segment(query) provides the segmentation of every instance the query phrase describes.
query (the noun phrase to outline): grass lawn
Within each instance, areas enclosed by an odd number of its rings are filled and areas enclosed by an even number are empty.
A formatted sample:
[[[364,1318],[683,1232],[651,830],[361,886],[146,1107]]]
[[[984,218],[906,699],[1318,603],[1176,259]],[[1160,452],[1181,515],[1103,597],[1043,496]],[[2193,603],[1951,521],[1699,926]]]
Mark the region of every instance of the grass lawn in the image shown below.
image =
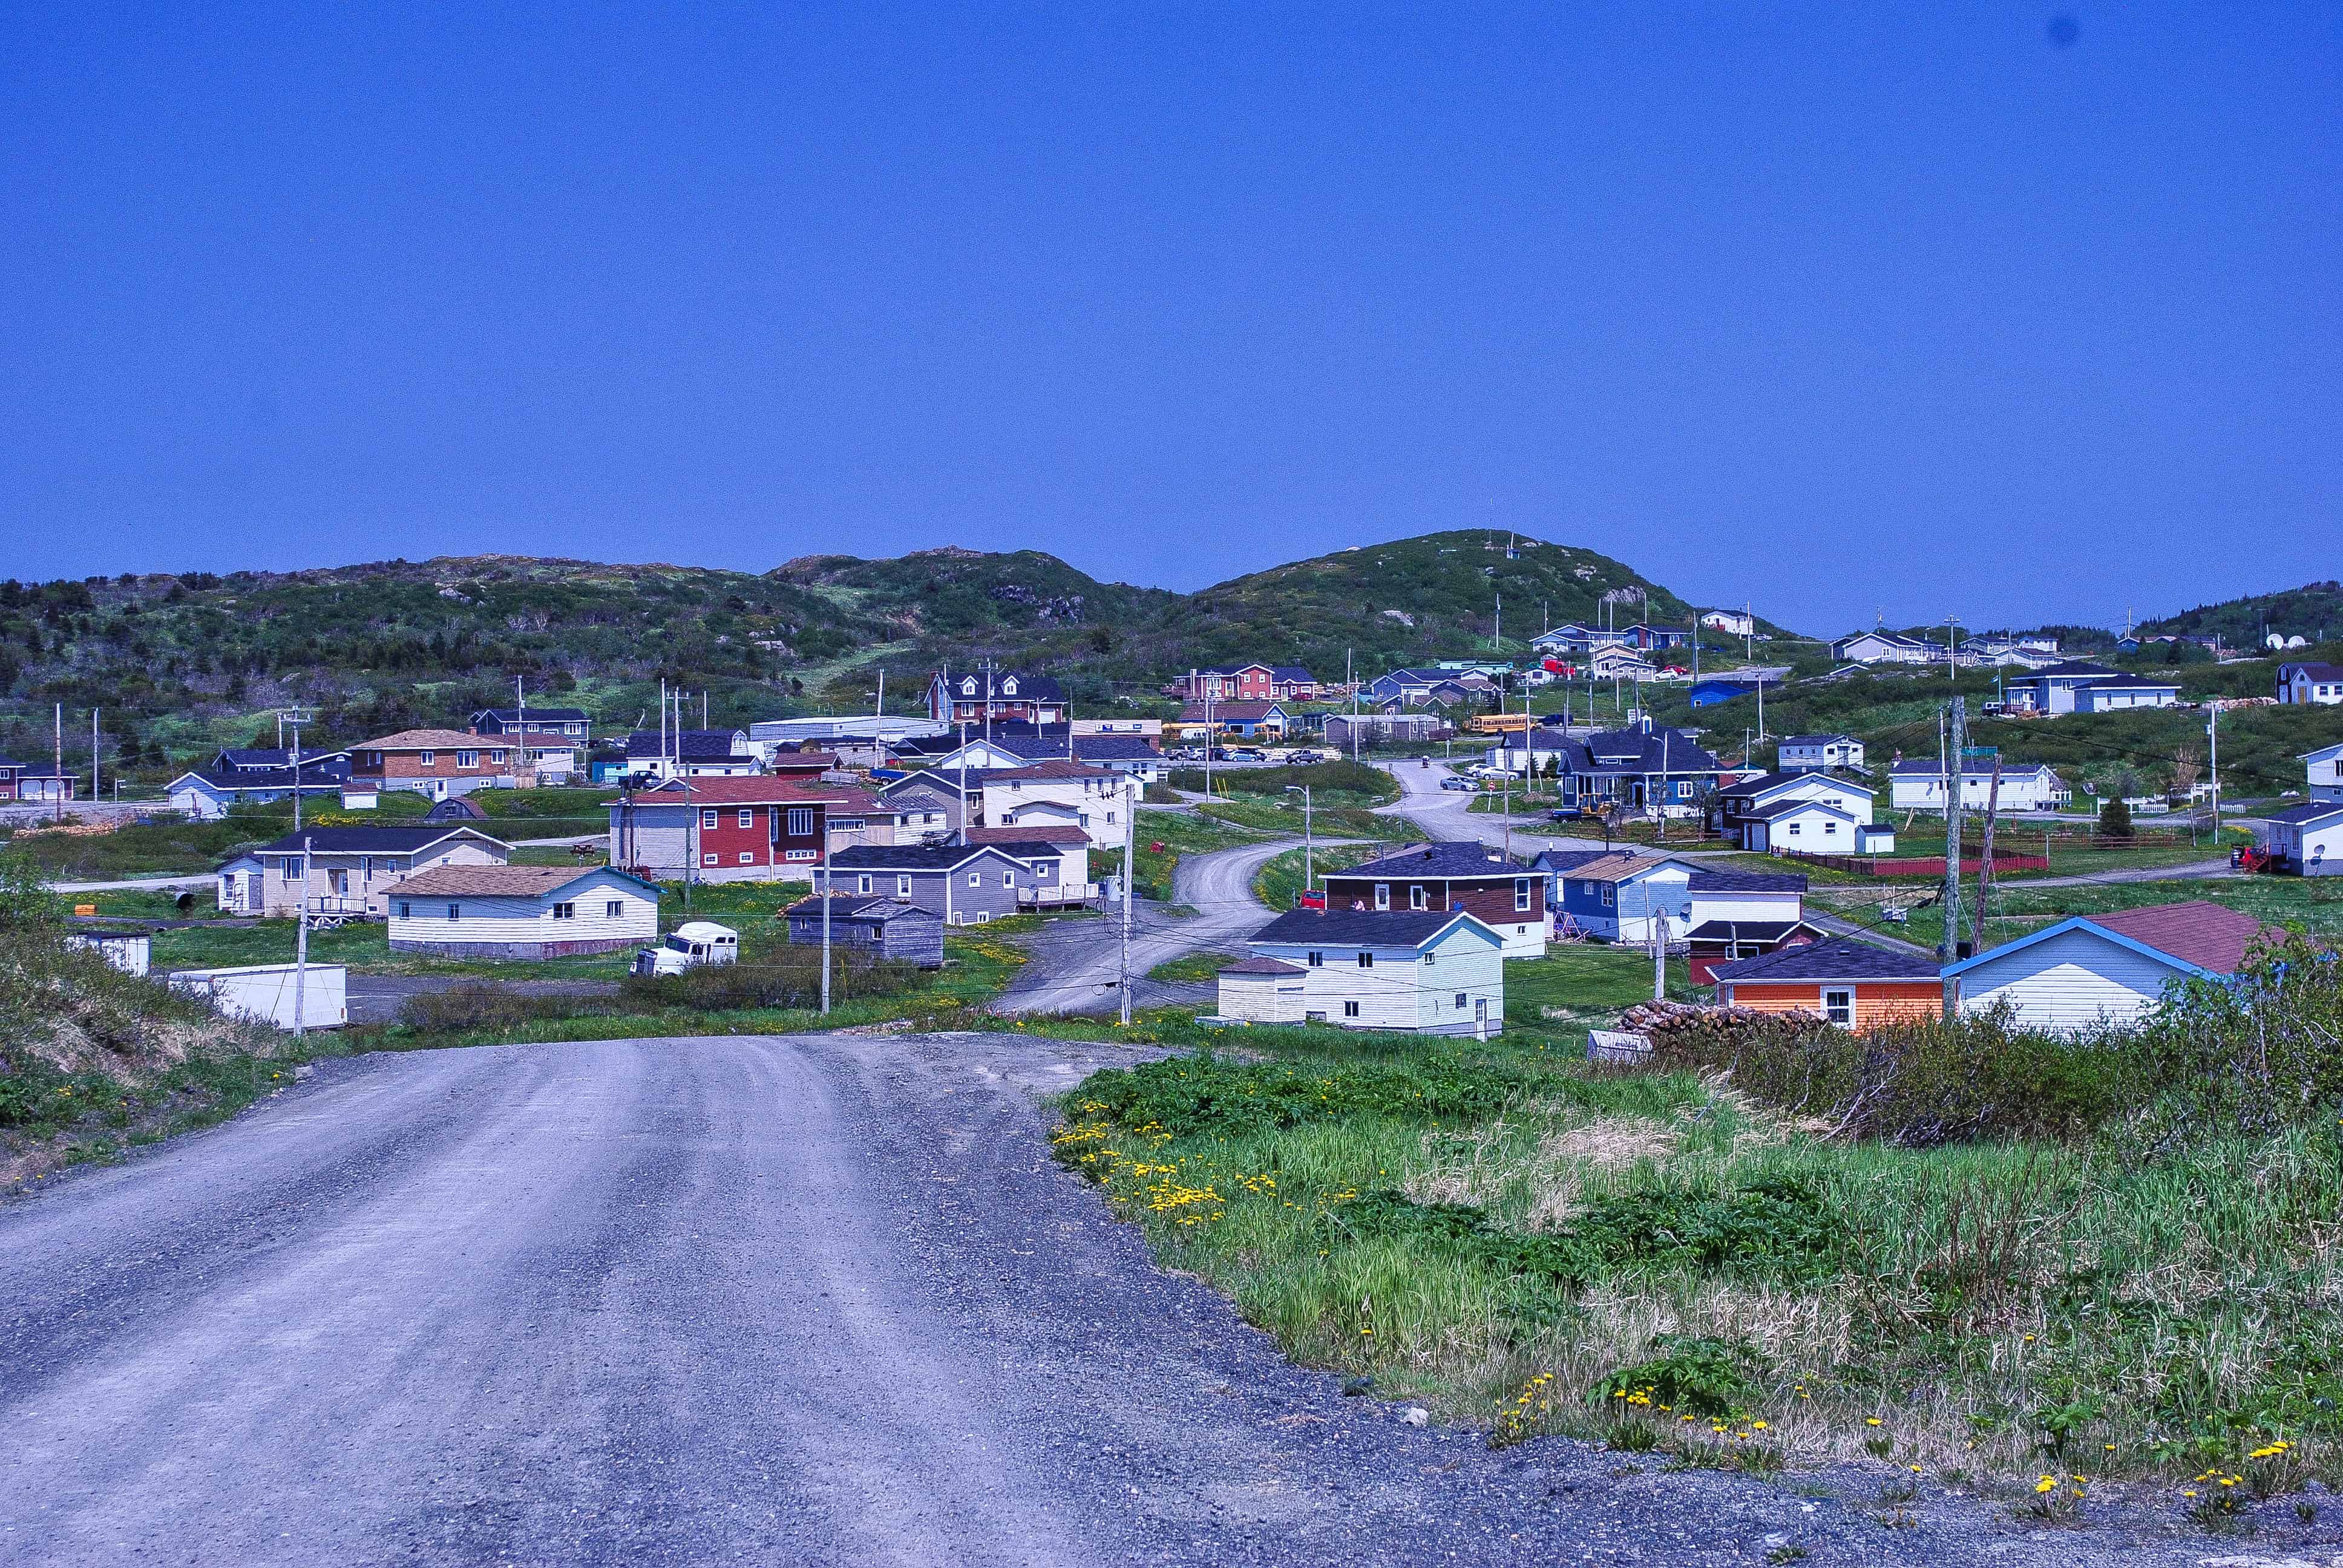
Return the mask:
[[[2152,1480],[2181,1512],[2193,1477],[2217,1464],[2252,1490],[2343,1478],[2334,1345],[2343,1341],[2343,1263],[2327,1244],[2343,1151],[2331,1126],[2212,1142],[2147,1161],[2135,1148],[2013,1142],[1916,1150],[1838,1141],[1692,1075],[1597,1069],[1513,1023],[1518,1010],[1624,999],[1635,991],[1635,955],[1592,949],[1508,985],[1508,1035],[1489,1044],[1262,1028],[1222,1035],[1244,1050],[1098,1073],[1065,1099],[1057,1150],[1148,1235],[1163,1263],[1209,1278],[1302,1364],[1376,1375],[1379,1390],[1492,1428],[1492,1443],[1553,1431],[1672,1453],[1686,1464],[1772,1472],[1789,1462],[1854,1462],[2028,1503],[2037,1477]]]
[[[2085,885],[2028,889],[2022,884],[1997,884],[1986,928],[1986,945],[1996,946],[2066,918],[2200,900],[2242,910],[2266,921],[2333,940],[2343,933],[2343,879],[2266,877]],[[1905,939],[1932,947],[1942,938],[1942,910],[1933,907],[1912,910],[1907,923],[1891,929]],[[1964,889],[1964,910],[1974,912],[1976,889],[1973,881]],[[1852,907],[1842,910],[1851,918],[1866,919],[1868,915]]]
[[[1369,838],[1391,841],[1420,840],[1423,830],[1403,816],[1382,814],[1362,806],[1331,808],[1322,801],[1313,801],[1312,828],[1318,836],[1336,838]],[[1302,835],[1303,813],[1299,797],[1253,799],[1242,796],[1200,805],[1199,813],[1222,821],[1263,832]]]
[[[1148,971],[1147,979],[1163,984],[1196,983],[1212,980],[1222,967],[1231,961],[1228,955],[1213,952],[1194,952],[1162,961]]]
[[[1303,889],[1304,850],[1299,848],[1278,855],[1264,864],[1252,885],[1255,896],[1271,910],[1282,911],[1294,908],[1296,900]],[[1387,852],[1387,843],[1315,846],[1313,869],[1321,879],[1329,871],[1345,869]]]

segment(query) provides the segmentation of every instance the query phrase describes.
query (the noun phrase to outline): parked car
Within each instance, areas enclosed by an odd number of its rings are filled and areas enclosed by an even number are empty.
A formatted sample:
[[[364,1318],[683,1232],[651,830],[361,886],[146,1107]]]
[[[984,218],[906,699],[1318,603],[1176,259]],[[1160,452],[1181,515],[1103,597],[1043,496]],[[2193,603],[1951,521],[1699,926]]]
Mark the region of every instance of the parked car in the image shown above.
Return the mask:
[[[1572,805],[1552,809],[1548,814],[1549,819],[1559,822],[1565,821],[1578,821],[1585,819],[1586,813],[1581,806]]]
[[[1471,779],[1453,774],[1440,780],[1440,788],[1444,790],[1472,792],[1477,790],[1478,786]]]
[[[655,947],[638,950],[629,971],[637,975],[679,975],[692,966],[737,963],[739,953],[739,934],[733,929],[708,921],[687,921]]]
[[[1287,754],[1284,759],[1288,765],[1304,765],[1315,763],[1323,759],[1316,753],[1307,749],[1297,749]]]
[[[1262,749],[1252,747],[1240,747],[1232,749],[1230,754],[1231,759],[1234,760],[1259,762],[1266,760],[1266,755]]]
[[[1326,909],[1326,894],[1323,889],[1302,891],[1297,897],[1296,905],[1297,909],[1322,911]]]

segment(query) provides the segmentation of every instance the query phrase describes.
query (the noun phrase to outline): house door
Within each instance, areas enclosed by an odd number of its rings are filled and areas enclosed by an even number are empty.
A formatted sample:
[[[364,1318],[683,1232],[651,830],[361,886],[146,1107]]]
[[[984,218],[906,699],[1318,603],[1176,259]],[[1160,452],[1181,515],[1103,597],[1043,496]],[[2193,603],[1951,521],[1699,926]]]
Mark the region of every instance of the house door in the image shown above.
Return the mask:
[[[1488,1001],[1486,998],[1482,998],[1475,1000],[1475,1038],[1485,1040],[1488,1034]]]

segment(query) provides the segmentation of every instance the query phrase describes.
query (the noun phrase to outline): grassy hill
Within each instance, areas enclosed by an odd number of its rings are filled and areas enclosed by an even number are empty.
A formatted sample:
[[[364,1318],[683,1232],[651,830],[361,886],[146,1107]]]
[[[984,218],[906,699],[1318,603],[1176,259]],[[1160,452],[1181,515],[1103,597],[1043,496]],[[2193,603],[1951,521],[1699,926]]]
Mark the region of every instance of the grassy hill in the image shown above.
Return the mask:
[[[2266,633],[2302,637],[2308,644],[2343,637],[2343,584],[2330,579],[2287,590],[2234,599],[2144,622],[2138,629],[2145,634],[2218,635],[2226,645],[2242,649],[2259,647]]]

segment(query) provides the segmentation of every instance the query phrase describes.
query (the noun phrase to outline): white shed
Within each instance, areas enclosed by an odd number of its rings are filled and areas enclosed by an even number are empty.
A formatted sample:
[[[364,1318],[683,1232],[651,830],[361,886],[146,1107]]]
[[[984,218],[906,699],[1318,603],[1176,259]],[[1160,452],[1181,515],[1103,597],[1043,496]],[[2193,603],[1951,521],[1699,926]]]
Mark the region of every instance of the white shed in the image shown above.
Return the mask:
[[[151,937],[146,930],[79,929],[69,931],[66,938],[68,944],[96,951],[116,969],[135,976],[146,976],[149,972],[151,961]]]
[[[446,865],[419,873],[389,889],[387,938],[392,950],[473,958],[533,960],[639,947],[657,939],[659,890],[653,883],[609,868]]]

